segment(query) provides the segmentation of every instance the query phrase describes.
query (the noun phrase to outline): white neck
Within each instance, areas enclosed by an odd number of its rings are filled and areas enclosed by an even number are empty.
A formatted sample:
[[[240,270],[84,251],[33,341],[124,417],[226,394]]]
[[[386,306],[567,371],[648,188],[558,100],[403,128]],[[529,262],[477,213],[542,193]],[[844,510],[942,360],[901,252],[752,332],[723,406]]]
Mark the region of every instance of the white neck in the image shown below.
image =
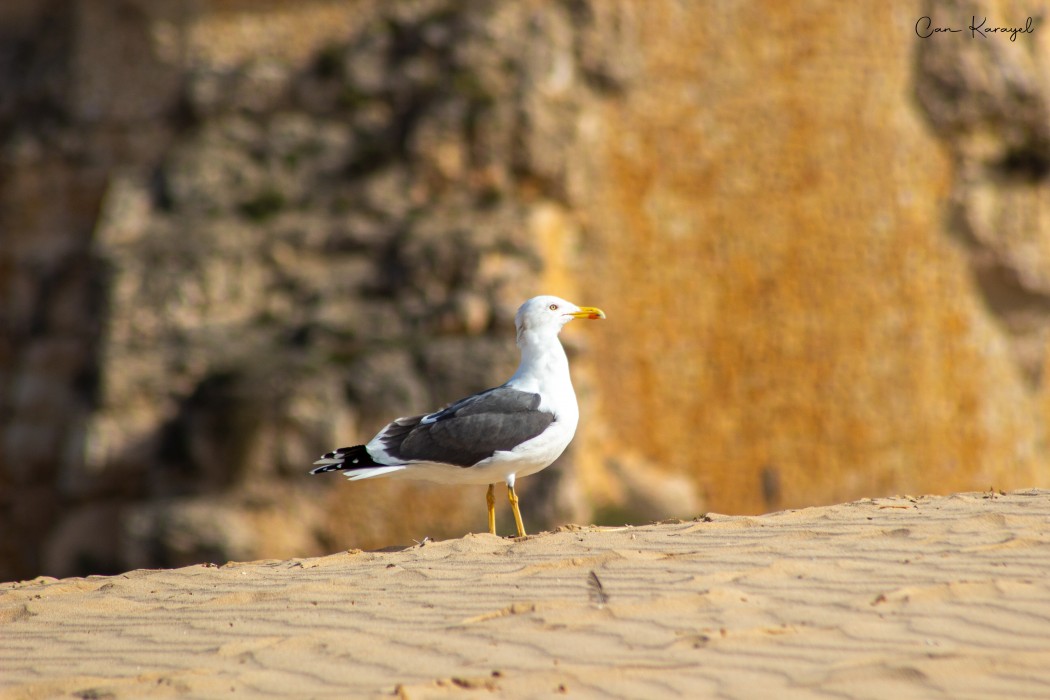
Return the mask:
[[[516,372],[506,384],[522,391],[539,393],[543,396],[539,408],[553,412],[556,420],[561,427],[560,434],[570,440],[577,425],[579,414],[577,399],[571,382],[567,357],[557,335],[557,329],[546,329],[546,332],[526,331],[519,333],[517,344],[521,350],[521,362]]]
[[[547,393],[561,393],[566,391],[570,394],[574,393],[572,388],[567,357],[556,333],[527,331],[520,332],[517,343],[521,351],[521,361],[517,370],[507,383],[513,387],[527,391],[541,391]]]

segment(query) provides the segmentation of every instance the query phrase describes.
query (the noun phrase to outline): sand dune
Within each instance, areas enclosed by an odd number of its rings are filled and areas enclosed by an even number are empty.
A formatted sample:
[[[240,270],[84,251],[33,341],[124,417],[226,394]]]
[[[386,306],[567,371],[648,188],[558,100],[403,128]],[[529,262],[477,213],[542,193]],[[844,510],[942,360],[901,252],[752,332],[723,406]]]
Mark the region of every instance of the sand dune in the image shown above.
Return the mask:
[[[708,516],[699,520],[620,528],[570,527],[517,541],[478,534],[392,552],[346,552],[322,558],[134,571],[119,576],[61,580],[45,579],[0,585],[0,697],[17,699],[277,696],[296,697],[443,697],[448,695],[662,697],[678,694],[694,697],[1050,697],[1050,490],[931,497],[879,499],[751,517]]]

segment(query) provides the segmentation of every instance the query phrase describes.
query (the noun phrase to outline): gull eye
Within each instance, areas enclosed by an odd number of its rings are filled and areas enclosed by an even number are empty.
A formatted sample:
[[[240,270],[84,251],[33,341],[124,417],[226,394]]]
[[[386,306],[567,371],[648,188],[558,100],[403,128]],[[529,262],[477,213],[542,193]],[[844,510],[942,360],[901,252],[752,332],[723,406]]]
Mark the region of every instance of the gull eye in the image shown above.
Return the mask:
[[[551,311],[555,311],[559,308],[557,304],[552,304],[548,307]]]

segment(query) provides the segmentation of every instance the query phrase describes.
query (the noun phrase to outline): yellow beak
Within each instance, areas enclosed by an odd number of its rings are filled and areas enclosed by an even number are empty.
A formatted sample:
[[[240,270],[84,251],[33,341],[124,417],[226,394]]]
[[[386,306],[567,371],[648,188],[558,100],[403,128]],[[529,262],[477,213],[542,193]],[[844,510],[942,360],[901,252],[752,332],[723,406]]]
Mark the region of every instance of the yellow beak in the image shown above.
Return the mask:
[[[590,319],[594,320],[599,319],[605,319],[606,317],[605,313],[600,309],[596,307],[580,307],[579,311],[570,314],[568,314],[574,318],[585,319]]]

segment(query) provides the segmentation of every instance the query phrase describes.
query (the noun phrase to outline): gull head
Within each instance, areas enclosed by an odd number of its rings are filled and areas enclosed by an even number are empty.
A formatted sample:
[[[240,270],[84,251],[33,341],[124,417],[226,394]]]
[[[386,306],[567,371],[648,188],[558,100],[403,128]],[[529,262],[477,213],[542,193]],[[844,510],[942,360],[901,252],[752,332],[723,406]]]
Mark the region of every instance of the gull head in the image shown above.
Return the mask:
[[[518,339],[526,332],[558,334],[563,326],[573,319],[605,319],[605,312],[595,307],[582,307],[556,296],[544,295],[529,299],[518,309],[515,319]]]

